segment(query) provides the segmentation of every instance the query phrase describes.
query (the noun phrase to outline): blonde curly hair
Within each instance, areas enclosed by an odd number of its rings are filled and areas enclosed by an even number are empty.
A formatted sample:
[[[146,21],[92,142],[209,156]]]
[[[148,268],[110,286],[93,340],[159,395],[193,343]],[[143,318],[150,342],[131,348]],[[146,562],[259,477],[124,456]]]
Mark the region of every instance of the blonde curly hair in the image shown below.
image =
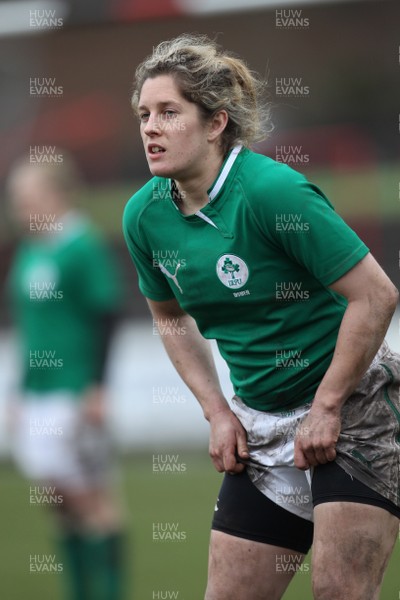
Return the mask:
[[[173,75],[183,96],[189,101],[197,104],[205,120],[220,110],[226,110],[229,118],[221,140],[224,153],[240,142],[249,148],[254,142],[264,140],[272,128],[270,124],[270,106],[264,99],[266,84],[257,74],[249,70],[245,62],[220,48],[217,43],[204,34],[182,34],[176,38],[161,42],[153,51],[137,68],[135,74],[134,90],[131,103],[136,115],[142,86],[148,78],[154,78],[160,75]]]

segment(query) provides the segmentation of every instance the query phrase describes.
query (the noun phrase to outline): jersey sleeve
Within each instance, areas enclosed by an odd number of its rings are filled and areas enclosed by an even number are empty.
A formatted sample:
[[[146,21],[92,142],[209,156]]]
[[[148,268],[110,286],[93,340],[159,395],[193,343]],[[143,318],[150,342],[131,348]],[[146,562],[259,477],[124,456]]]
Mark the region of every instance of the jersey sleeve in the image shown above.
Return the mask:
[[[311,183],[302,175],[286,165],[278,164],[275,171],[262,191],[259,189],[256,195],[256,201],[251,203],[256,218],[268,238],[285,251],[288,256],[306,269],[323,285],[327,287],[344,275],[368,254],[369,250],[356,234],[335,211],[328,199],[319,188]]]
[[[145,247],[139,230],[140,222],[140,213],[134,205],[135,201],[135,196],[128,203],[125,209],[123,219],[123,231],[128,250],[135,266],[138,276],[139,289],[144,296],[152,300],[159,301],[164,301],[169,300],[175,297],[168,283],[158,267],[154,263],[151,253]]]

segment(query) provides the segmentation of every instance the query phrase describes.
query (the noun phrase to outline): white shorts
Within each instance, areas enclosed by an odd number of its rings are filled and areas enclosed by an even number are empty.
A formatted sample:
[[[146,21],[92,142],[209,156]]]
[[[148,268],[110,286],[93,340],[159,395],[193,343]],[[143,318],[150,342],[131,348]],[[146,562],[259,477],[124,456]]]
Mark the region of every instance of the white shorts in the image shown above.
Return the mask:
[[[346,473],[360,482],[391,505],[390,511],[397,515],[400,507],[399,495],[400,477],[400,355],[391,351],[385,341],[355,390],[341,408],[341,429],[336,445],[336,462]],[[311,403],[290,411],[269,413],[255,410],[246,405],[235,395],[230,406],[247,432],[250,458],[247,471],[251,481],[268,498],[292,513],[311,521],[313,508],[311,485],[313,469],[303,472],[294,466],[294,441],[298,425],[310,411]]]
[[[79,399],[67,392],[42,394],[28,393],[17,407],[12,438],[12,453],[17,465],[25,476],[33,480],[51,483],[61,488],[84,490],[89,487],[102,486],[107,482],[111,467],[111,446],[108,433],[105,429],[89,424],[83,420]]]
[[[301,420],[306,416],[310,409],[310,404],[289,411],[273,413],[269,413],[255,410],[245,405],[239,397],[234,396],[231,402],[231,408],[242,424],[247,433],[250,458],[246,463],[248,475],[255,486],[267,497],[290,512],[313,522],[313,507],[311,489],[311,475],[310,470],[304,472],[294,467],[294,440],[297,428]]]

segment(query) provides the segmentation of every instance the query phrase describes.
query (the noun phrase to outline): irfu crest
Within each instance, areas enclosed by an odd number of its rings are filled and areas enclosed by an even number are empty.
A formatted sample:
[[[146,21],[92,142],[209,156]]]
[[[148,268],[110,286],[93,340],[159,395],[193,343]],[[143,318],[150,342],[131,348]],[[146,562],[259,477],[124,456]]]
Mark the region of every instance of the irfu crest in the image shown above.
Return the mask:
[[[242,288],[247,282],[249,275],[249,270],[245,261],[237,255],[231,254],[224,254],[218,259],[216,267],[216,274],[223,285],[233,290]]]
[[[222,267],[222,271],[226,274],[230,274],[232,279],[236,278],[235,277],[235,273],[240,271],[240,267],[238,263],[233,263],[231,259],[228,257],[226,257],[224,263]]]

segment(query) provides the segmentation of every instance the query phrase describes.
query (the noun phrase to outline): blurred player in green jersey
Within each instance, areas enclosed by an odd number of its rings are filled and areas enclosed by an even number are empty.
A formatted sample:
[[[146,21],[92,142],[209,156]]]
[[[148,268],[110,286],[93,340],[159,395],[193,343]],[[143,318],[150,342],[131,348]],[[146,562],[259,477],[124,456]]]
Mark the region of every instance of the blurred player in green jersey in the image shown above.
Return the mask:
[[[210,426],[210,453],[217,471],[226,472],[215,509],[210,546],[209,575],[206,600],[279,600],[313,542],[313,588],[315,600],[377,600],[387,562],[397,537],[399,515],[400,358],[383,342],[399,293],[355,233],[339,217],[323,193],[295,170],[249,149],[262,136],[266,113],[262,97],[262,83],[241,60],[223,51],[205,36],[184,35],[158,45],[137,69],[132,104],[139,121],[145,153],[153,178],[129,200],[124,216],[125,239],[139,275],[139,285],[148,302],[172,362],[201,405]],[[206,338],[214,338],[230,369],[235,395],[229,404],[221,390]]]
[[[75,600],[115,600],[121,598],[121,511],[115,491],[113,461],[108,428],[104,379],[106,361],[121,297],[121,286],[114,260],[101,236],[86,217],[72,205],[73,195],[78,191],[79,177],[75,163],[65,152],[59,151],[62,160],[57,164],[31,164],[29,158],[23,158],[14,165],[8,180],[11,213],[21,232],[21,241],[14,257],[9,277],[9,293],[20,345],[22,377],[19,401],[14,411],[13,452],[17,463],[25,475],[38,485],[37,490],[56,511],[66,567],[65,571],[71,582],[69,597]]]

